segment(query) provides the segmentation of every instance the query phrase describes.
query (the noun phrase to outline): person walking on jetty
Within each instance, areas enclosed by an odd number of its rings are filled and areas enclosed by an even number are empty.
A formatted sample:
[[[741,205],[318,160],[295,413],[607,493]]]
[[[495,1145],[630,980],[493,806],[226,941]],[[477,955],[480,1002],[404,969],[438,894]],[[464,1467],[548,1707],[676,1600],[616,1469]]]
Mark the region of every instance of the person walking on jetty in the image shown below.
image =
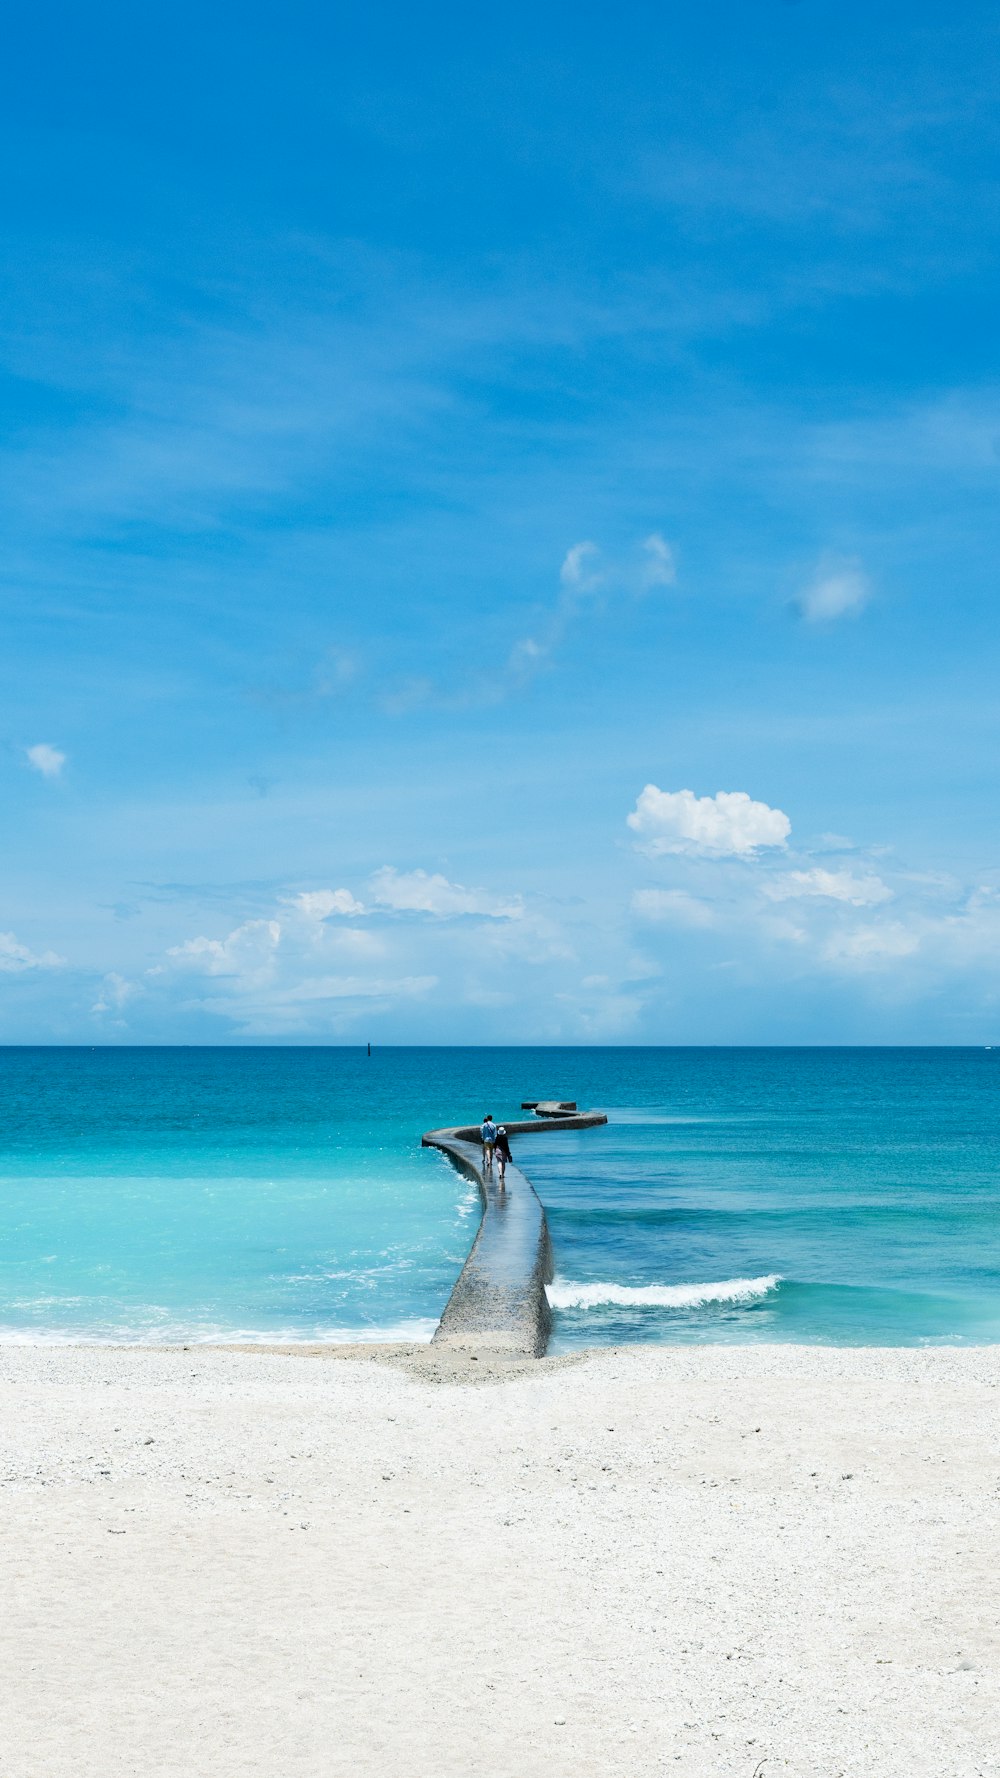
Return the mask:
[[[486,1172],[492,1173],[494,1152],[498,1131],[491,1114],[486,1114],[481,1130],[484,1155],[484,1168]]]
[[[500,1126],[497,1132],[495,1149],[498,1165],[501,1190],[505,1191],[505,1178],[506,1166],[512,1159],[508,1135],[505,1127]]]

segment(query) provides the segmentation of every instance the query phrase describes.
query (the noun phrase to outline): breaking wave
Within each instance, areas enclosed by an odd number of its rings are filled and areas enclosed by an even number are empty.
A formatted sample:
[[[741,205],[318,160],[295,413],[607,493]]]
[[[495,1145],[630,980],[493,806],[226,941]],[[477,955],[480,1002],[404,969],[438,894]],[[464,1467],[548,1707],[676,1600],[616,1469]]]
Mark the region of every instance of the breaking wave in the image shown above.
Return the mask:
[[[781,1281],[779,1275],[771,1274],[754,1278],[734,1279],[717,1282],[629,1287],[606,1282],[586,1283],[557,1279],[547,1286],[548,1301],[555,1309],[587,1309],[610,1305],[628,1307],[694,1308],[713,1303],[742,1303],[762,1298],[775,1289]]]

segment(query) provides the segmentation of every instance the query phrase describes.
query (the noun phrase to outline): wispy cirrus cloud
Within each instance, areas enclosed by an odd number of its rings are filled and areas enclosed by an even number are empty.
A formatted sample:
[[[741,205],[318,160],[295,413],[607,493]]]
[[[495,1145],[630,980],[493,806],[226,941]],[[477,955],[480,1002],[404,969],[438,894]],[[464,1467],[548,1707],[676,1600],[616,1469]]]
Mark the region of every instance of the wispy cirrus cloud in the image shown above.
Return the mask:
[[[381,913],[427,915],[439,920],[477,916],[492,921],[521,920],[525,912],[522,897],[498,896],[486,888],[465,886],[451,881],[441,873],[430,873],[420,868],[404,872],[387,864],[374,872],[365,889],[367,900],[363,901],[345,887],[307,891],[285,899],[285,904],[309,920],[322,923],[341,918],[354,919]]]
[[[306,891],[290,898],[288,903],[309,919],[323,921],[336,917],[356,918],[365,914],[365,906],[346,887],[332,890]]]
[[[572,545],[567,551],[560,569],[559,579],[571,604],[597,590],[606,582],[606,572],[599,566],[601,553],[597,544],[588,539]]]
[[[652,888],[635,891],[631,899],[631,911],[642,920],[654,925],[673,925],[690,928],[706,928],[715,924],[716,914],[711,905],[698,897],[680,889],[665,889]]]
[[[821,952],[825,961],[861,967],[878,966],[912,956],[921,946],[921,934],[900,920],[876,924],[865,924],[848,927],[832,933],[824,942]]]
[[[356,683],[361,673],[361,663],[356,653],[336,648],[328,648],[318,661],[296,679],[286,682],[261,680],[248,688],[247,696],[254,702],[279,714],[305,710],[329,702],[340,700]]]
[[[774,878],[763,885],[763,893],[772,900],[779,901],[810,897],[818,897],[850,904],[855,907],[872,906],[893,899],[893,890],[876,874],[859,875],[849,870],[832,871],[818,866],[808,869],[796,870]]]
[[[558,572],[558,592],[552,606],[540,612],[532,631],[516,637],[509,647],[505,663],[484,680],[477,676],[469,683],[446,689],[428,673],[414,673],[390,683],[377,693],[377,704],[387,715],[400,716],[428,707],[465,708],[506,701],[513,691],[525,688],[538,673],[556,665],[574,630],[616,598],[639,600],[655,591],[676,585],[677,573],[674,549],[659,531],[646,536],[631,552],[609,555],[592,539],[582,539],[567,548]]]
[[[290,986],[283,986],[274,994],[268,997],[268,1008],[276,1011],[327,1002],[380,1001],[390,1006],[396,1001],[425,995],[437,985],[437,977],[433,975],[395,975],[383,976],[355,974],[329,974],[304,980]]]
[[[596,607],[611,595],[639,597],[655,589],[674,586],[677,576],[674,550],[660,532],[652,532],[628,555],[608,556],[594,540],[586,539],[573,544],[566,552],[559,573],[560,591],[555,605],[532,634],[520,637],[513,645],[508,658],[507,673],[516,683],[522,684],[554,658],[574,625],[580,621],[588,605]]]
[[[415,870],[404,873],[387,866],[375,872],[371,880],[371,897],[377,907],[395,912],[427,914],[439,919],[477,915],[492,920],[520,920],[525,912],[521,897],[499,897],[483,888],[470,888],[451,882],[441,874]]]

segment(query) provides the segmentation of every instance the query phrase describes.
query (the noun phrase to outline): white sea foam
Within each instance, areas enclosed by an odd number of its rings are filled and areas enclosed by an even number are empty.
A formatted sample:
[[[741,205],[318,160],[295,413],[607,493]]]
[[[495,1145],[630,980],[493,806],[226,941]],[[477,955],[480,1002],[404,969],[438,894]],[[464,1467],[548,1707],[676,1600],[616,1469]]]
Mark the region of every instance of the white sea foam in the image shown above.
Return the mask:
[[[131,1346],[278,1345],[360,1344],[394,1342],[418,1344],[429,1343],[439,1324],[436,1318],[413,1318],[386,1325],[297,1327],[293,1328],[250,1329],[223,1325],[192,1327],[186,1324],[134,1325],[101,1324],[46,1328],[0,1325],[0,1346],[127,1345]]]
[[[557,1278],[546,1288],[551,1307],[559,1309],[587,1309],[609,1305],[629,1307],[695,1308],[709,1303],[741,1303],[761,1298],[775,1289],[780,1281],[779,1275],[771,1274],[754,1278],[734,1279],[716,1282],[628,1287],[607,1282],[585,1284]]]

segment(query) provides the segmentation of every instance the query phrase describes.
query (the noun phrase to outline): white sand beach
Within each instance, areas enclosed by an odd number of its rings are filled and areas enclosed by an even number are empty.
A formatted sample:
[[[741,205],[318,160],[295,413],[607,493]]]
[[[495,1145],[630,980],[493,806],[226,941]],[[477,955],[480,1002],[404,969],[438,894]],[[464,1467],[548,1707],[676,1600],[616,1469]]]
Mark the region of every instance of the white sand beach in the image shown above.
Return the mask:
[[[806,1778],[1000,1772],[1000,1697],[997,1684],[1000,1349],[908,1351],[783,1348],[626,1348],[494,1374],[489,1362],[424,1354],[406,1368],[378,1353],[350,1359],[247,1351],[8,1347],[0,1351],[2,1560],[0,1768],[4,1778],[178,1774],[178,1778],[398,1778],[570,1778],[667,1773]]]

